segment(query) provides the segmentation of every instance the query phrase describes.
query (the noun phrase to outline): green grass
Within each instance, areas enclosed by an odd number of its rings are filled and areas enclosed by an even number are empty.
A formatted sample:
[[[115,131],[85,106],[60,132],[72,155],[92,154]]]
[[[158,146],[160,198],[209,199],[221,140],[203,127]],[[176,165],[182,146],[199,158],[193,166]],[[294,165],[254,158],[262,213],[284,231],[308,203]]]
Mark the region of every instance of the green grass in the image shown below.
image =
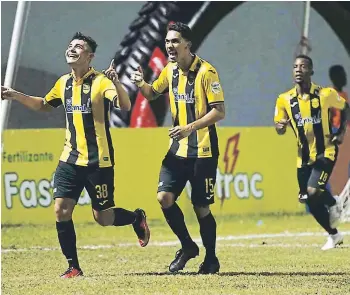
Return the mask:
[[[236,236],[229,240],[218,240],[217,250],[221,265],[220,275],[195,275],[203,259],[204,253],[202,245],[200,256],[188,262],[184,271],[176,275],[168,274],[168,265],[180,245],[158,246],[154,242],[175,241],[175,237],[163,220],[150,220],[152,236],[150,245],[145,248],[138,247],[131,227],[118,228],[112,227],[103,228],[94,224],[76,224],[80,260],[85,276],[72,280],[63,280],[58,277],[66,268],[66,263],[59,249],[54,225],[22,226],[2,226],[2,294],[16,295],[65,294],[84,294],[202,294],[292,295],[311,294],[325,295],[334,294],[350,294],[350,249],[347,243],[349,236],[345,236],[345,246],[322,253],[320,249],[327,237],[321,236],[257,238],[251,239],[237,239],[237,236],[252,234],[312,232],[323,233],[310,216],[248,216],[218,218],[218,237]],[[198,226],[193,217],[189,216],[188,227],[193,237],[199,239]],[[350,224],[342,224],[340,230],[350,232]],[[99,249],[86,249],[86,245],[107,246]]]

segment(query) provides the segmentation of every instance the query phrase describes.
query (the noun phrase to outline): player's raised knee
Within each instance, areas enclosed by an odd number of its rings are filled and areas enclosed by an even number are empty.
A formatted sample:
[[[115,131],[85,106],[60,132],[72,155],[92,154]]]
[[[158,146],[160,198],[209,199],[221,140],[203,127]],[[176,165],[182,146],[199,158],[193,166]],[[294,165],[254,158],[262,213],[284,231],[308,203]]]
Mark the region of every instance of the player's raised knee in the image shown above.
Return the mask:
[[[109,210],[101,211],[93,210],[93,215],[95,220],[99,225],[104,226],[108,226],[112,225],[115,218],[115,214],[113,210]]]
[[[319,190],[316,188],[312,187],[308,187],[307,190],[307,191],[309,198],[313,198],[318,196],[319,194]]]
[[[107,220],[102,217],[98,217],[96,218],[95,219],[95,220],[99,225],[104,226],[108,226],[111,224],[107,221],[109,220]]]
[[[56,198],[55,201],[54,209],[57,221],[67,221],[71,219],[72,219],[72,214],[75,204],[74,200],[70,199]]]
[[[210,210],[209,206],[195,206],[193,207],[196,214],[197,218],[203,218],[207,216],[210,212]]]
[[[157,199],[160,204],[161,204],[162,208],[168,208],[174,204],[174,194],[170,192],[159,192],[157,195]]]

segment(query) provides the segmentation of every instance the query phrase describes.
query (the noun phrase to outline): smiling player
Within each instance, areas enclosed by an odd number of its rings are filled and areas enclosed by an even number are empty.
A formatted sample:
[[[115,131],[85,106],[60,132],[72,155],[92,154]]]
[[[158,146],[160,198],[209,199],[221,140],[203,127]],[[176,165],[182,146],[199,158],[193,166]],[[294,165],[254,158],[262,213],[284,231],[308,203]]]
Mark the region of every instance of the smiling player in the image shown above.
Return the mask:
[[[145,212],[141,209],[137,209],[133,212],[120,208],[114,208],[114,152],[109,127],[109,119],[110,105],[129,111],[131,105],[128,95],[119,81],[112,61],[110,67],[103,73],[97,71],[89,66],[95,54],[97,44],[93,39],[80,33],[76,33],[71,40],[65,53],[66,61],[71,69],[71,73],[61,76],[52,89],[44,98],[27,95],[6,87],[1,86],[1,93],[2,99],[13,99],[18,101],[33,110],[48,111],[63,105],[66,113],[66,138],[63,150],[54,178],[54,189],[56,224],[59,243],[69,265],[67,271],[60,276],[64,278],[70,278],[83,275],[79,265],[76,244],[76,236],[72,217],[73,211],[83,189],[86,188],[92,201],[93,216],[97,223],[103,226],[121,226],[132,224],[142,247],[147,245],[150,235],[146,220]]]

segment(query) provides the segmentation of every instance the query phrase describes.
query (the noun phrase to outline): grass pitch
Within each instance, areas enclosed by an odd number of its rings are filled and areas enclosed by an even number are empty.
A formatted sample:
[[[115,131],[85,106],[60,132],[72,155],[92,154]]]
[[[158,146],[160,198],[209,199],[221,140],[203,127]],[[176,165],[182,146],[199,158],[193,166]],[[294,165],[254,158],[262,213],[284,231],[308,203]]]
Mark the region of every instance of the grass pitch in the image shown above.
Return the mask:
[[[66,262],[59,248],[54,224],[38,226],[2,225],[2,294],[17,295],[52,295],[139,294],[204,294],[291,295],[314,294],[323,295],[340,294],[345,295],[350,293],[350,224],[342,224],[339,228],[345,234],[345,245],[337,249],[324,252],[320,250],[326,239],[321,230],[311,216],[254,216],[217,218],[218,230],[217,253],[222,267],[218,275],[197,275],[198,268],[204,257],[204,249],[200,243],[201,255],[189,261],[184,271],[175,275],[168,272],[168,265],[173,259],[179,244],[165,222],[161,220],[150,220],[151,242],[146,248],[139,248],[132,227],[101,227],[95,224],[76,224],[79,260],[85,276],[77,279],[63,280],[58,277],[66,268]],[[189,218],[188,227],[193,237],[200,242],[199,228],[194,218]]]

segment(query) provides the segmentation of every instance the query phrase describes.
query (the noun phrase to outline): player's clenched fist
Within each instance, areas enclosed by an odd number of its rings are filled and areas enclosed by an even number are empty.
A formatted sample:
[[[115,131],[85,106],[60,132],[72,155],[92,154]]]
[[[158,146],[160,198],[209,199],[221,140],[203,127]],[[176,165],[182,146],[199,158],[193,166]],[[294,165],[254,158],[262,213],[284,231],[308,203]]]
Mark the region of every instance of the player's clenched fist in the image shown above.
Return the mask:
[[[276,123],[276,128],[279,129],[285,129],[290,121],[291,120],[282,119]]]
[[[286,130],[288,123],[289,125],[290,119],[286,120],[288,119],[282,119],[276,123],[275,126],[278,134],[284,134]]]
[[[1,86],[1,96],[2,100],[7,99],[11,99],[15,96],[13,95],[17,92],[15,90],[9,87]]]
[[[141,67],[139,65],[137,71],[133,71],[130,76],[130,80],[139,87],[141,87],[143,86],[145,82],[143,76],[143,71]]]

